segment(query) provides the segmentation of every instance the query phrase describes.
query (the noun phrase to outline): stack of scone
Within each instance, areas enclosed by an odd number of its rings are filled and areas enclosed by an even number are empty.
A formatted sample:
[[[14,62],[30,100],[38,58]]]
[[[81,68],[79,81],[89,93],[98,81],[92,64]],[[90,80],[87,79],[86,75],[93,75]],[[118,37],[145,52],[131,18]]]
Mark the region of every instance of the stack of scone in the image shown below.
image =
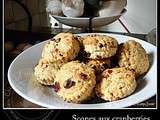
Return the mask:
[[[35,75],[37,78],[38,82],[45,85],[52,85],[54,84],[54,80],[56,76],[57,71],[58,71],[63,64],[72,60],[78,55],[80,49],[78,40],[76,40],[73,34],[69,33],[61,33],[59,34],[53,38],[47,43],[46,43],[42,52],[42,57],[39,61],[38,65],[35,68]]]
[[[54,91],[64,100],[68,102],[77,103],[81,103],[92,98],[95,93],[99,97],[107,101],[113,101],[121,99],[130,95],[134,92],[137,86],[137,82],[136,81],[137,77],[146,73],[149,67],[149,61],[148,56],[144,48],[137,42],[133,40],[128,41],[119,45],[116,39],[112,37],[104,35],[98,35],[94,34],[88,35],[82,37],[76,36],[71,33],[60,33],[54,37],[47,43],[45,45],[42,52],[42,58],[40,59],[38,64],[35,68],[34,74],[36,77],[38,82],[44,85],[53,85]],[[115,65],[115,60],[112,59],[116,59],[118,65]],[[114,67],[112,62],[114,61]]]

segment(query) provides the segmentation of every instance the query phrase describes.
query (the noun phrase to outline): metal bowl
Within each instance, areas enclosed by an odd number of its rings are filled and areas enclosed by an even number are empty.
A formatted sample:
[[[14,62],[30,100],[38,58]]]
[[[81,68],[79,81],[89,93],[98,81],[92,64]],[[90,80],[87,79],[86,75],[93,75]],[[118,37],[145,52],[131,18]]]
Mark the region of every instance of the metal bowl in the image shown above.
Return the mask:
[[[102,16],[97,17],[93,17],[91,21],[92,23],[91,27],[93,27],[93,28],[102,26],[107,25],[114,22],[115,21],[124,14],[127,10],[125,8],[127,4],[127,0],[110,0],[108,1],[107,2],[107,6],[106,4],[105,12],[106,14]],[[50,17],[51,16],[57,20],[61,23],[67,25],[75,27],[81,27],[79,28],[89,27],[90,21],[91,18],[87,17],[68,17],[52,15],[50,13]]]

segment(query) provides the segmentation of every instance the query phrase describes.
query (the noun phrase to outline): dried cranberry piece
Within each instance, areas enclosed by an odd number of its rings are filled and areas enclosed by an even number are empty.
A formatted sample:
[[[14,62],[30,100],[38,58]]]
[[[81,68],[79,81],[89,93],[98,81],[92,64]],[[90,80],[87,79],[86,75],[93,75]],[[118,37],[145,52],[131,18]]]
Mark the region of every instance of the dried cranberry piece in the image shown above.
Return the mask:
[[[68,89],[75,85],[75,82],[69,79],[66,81],[65,80],[64,87],[64,88]]]
[[[112,70],[109,69],[108,72],[110,75],[112,72]]]
[[[122,89],[124,87],[119,87],[119,89]]]
[[[88,76],[86,74],[82,73],[81,72],[80,77],[81,79],[86,80]]]
[[[58,92],[60,90],[60,86],[59,82],[55,82],[55,84],[53,86],[55,92]]]
[[[104,45],[100,43],[99,47],[102,48],[103,46]]]
[[[58,52],[58,49],[56,47],[55,52]]]
[[[60,54],[58,55],[62,56],[64,55]]]
[[[112,72],[112,70],[110,69],[108,69],[104,71],[102,75],[107,78],[108,77],[109,77]]]
[[[45,67],[46,68],[49,66],[46,64]]]

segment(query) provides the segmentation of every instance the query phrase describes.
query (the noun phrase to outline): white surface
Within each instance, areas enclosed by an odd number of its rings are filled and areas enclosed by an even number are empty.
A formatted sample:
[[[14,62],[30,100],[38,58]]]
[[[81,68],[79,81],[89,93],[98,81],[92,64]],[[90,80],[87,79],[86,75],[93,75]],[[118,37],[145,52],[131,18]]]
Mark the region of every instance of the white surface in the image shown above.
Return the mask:
[[[33,69],[38,62],[39,58],[40,58],[42,49],[44,45],[47,41],[38,44],[33,46],[34,47],[29,48],[16,57],[14,61],[11,64],[8,71],[8,79],[11,86],[18,94],[29,101],[33,102],[34,103],[48,108],[57,109],[116,109],[125,107],[133,105],[143,101],[151,97],[156,94],[157,86],[157,51],[156,47],[151,44],[141,40],[132,37],[120,35],[112,34],[106,34],[113,37],[115,37],[118,41],[119,43],[124,42],[127,40],[132,39],[137,41],[140,42],[150,56],[150,68],[148,72],[142,79],[138,80],[139,82],[137,90],[131,95],[123,99],[117,101],[111,102],[92,104],[76,104],[63,102],[63,100],[58,97],[52,88],[41,86],[40,84],[33,82],[32,76],[33,72]],[[85,34],[81,34],[79,35],[83,35]]]
[[[156,4],[156,0],[127,0],[127,5],[126,7],[127,11],[125,15],[124,15],[120,18],[130,31],[131,33],[135,33],[146,34],[152,30],[154,28],[156,28],[156,10],[157,12]],[[110,31],[117,32],[128,32],[124,29],[118,29],[122,27],[120,23],[118,24],[113,23],[108,26],[104,26],[103,29],[105,28]],[[116,22],[118,22],[117,20]]]
[[[126,24],[128,28],[131,32],[136,33],[145,33],[147,34],[149,32],[154,28],[156,28],[156,0],[128,0],[127,9],[128,10],[126,14],[122,17],[122,19]]]
[[[122,32],[127,33],[127,32],[124,28],[117,19],[116,21],[106,26],[95,28],[95,30],[107,31],[116,32]]]

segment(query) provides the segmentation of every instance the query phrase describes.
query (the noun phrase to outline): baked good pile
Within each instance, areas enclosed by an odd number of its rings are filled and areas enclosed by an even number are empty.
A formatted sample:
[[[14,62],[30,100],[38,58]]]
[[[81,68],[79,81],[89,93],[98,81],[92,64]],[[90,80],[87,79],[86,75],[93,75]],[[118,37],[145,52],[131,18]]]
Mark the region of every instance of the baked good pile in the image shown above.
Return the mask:
[[[106,35],[94,34],[87,35],[83,36],[77,36],[70,33],[60,33],[52,38],[45,44],[43,49],[41,58],[38,64],[34,69],[34,74],[38,83],[48,86],[53,86],[55,92],[65,101],[73,103],[83,103],[88,100],[92,99],[96,96],[106,101],[115,101],[126,97],[132,94],[136,90],[137,86],[137,78],[147,72],[149,68],[149,59],[147,54],[145,50],[142,45],[134,40],[129,40],[126,42],[119,44],[115,38]]]

